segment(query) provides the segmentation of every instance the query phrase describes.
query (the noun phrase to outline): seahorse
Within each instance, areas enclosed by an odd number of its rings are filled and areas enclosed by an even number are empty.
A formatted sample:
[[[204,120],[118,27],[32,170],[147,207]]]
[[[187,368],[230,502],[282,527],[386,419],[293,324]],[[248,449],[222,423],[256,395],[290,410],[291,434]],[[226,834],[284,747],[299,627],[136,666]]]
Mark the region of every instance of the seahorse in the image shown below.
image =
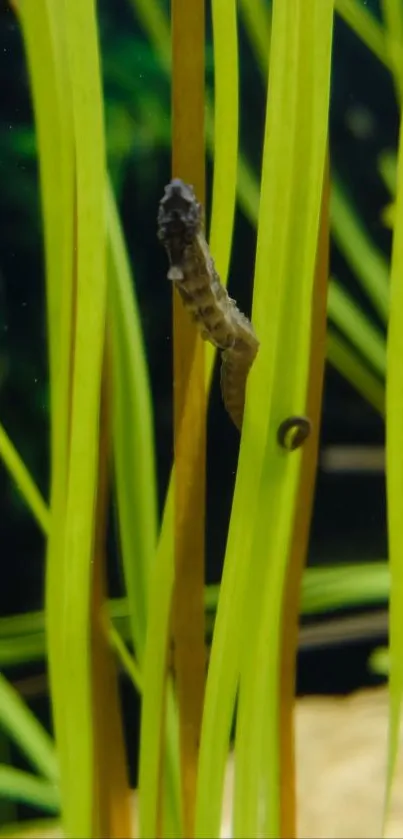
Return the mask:
[[[203,212],[201,204],[197,201],[193,188],[179,179],[173,179],[166,187],[158,211],[158,236],[166,249],[170,263],[168,277],[175,285],[186,307],[199,328],[202,338],[213,344],[221,353],[221,390],[225,407],[238,429],[242,429],[247,378],[259,348],[259,343],[251,322],[238,308],[221,283],[203,231]]]

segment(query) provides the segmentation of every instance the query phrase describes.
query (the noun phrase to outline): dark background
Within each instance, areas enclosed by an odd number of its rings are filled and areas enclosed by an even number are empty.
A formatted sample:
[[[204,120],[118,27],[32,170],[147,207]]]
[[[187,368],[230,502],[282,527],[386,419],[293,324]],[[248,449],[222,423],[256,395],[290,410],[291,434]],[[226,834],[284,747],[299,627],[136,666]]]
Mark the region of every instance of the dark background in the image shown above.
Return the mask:
[[[170,174],[169,84],[128,0],[99,1],[109,159],[135,277],[149,363],[155,412],[155,432],[160,506],[161,510],[172,461],[171,291],[165,280],[165,256],[156,239],[156,208]],[[43,258],[38,177],[29,86],[19,26],[7,3],[0,4],[0,418],[47,498],[49,465],[48,446],[49,431]],[[390,198],[377,171],[377,157],[383,149],[396,149],[399,121],[392,80],[387,72],[337,15],[335,24],[330,135],[332,166],[336,169],[377,245],[388,255],[392,238],[380,221],[380,212]],[[387,558],[384,474],[332,474],[319,467],[308,564],[377,560]],[[2,571],[0,615],[43,607],[44,545],[42,536],[13,487],[4,468],[0,465],[0,536]],[[216,582],[220,577],[240,439],[223,408],[215,375],[209,414],[207,580]],[[326,368],[321,444],[384,444],[384,422],[330,366]],[[367,669],[367,657],[376,640],[300,654],[298,672],[298,692],[342,693],[377,680]],[[265,92],[247,37],[240,27],[241,88],[241,145],[258,171],[264,120]],[[241,308],[249,312],[256,233],[239,211],[236,218],[230,287]],[[377,322],[341,253],[331,244],[331,269]],[[111,532],[109,564],[111,595],[122,594],[122,580]],[[213,86],[211,47],[207,53],[207,80]],[[136,719],[126,714],[131,737],[136,736]],[[38,699],[32,705],[45,717],[49,709]],[[124,689],[124,705],[133,709],[133,696]],[[33,667],[11,673],[19,677],[42,669]]]

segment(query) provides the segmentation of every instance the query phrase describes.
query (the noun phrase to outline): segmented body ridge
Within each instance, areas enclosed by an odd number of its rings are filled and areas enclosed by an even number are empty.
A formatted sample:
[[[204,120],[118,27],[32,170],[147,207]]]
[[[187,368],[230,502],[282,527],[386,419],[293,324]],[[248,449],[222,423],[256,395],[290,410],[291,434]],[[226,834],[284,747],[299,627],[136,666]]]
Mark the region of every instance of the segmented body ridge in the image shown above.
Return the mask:
[[[202,209],[195,196],[192,188],[175,178],[167,187],[159,208],[158,221],[158,236],[165,246],[170,262],[168,277],[174,283],[186,307],[197,324],[203,339],[209,341],[222,352],[221,387],[224,405],[236,425],[240,430],[242,426],[247,376],[258,351],[259,343],[250,321],[238,308],[221,283],[202,230]]]
[[[192,243],[186,246],[182,265],[183,275],[183,280],[177,282],[177,288],[185,304],[199,328],[203,338],[221,350],[232,346],[235,340],[235,332],[230,298],[219,280],[203,234],[199,230]]]

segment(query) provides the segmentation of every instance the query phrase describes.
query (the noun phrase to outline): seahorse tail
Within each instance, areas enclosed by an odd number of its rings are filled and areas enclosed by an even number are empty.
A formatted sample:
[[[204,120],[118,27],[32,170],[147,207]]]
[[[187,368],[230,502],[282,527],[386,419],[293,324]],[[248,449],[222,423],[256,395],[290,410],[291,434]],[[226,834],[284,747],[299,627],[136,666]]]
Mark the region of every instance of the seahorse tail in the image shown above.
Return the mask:
[[[243,422],[246,386],[248,375],[256,354],[246,351],[244,343],[242,351],[237,345],[236,341],[234,347],[224,351],[221,356],[222,360],[221,369],[221,391],[224,404],[226,409],[237,428],[241,431]]]

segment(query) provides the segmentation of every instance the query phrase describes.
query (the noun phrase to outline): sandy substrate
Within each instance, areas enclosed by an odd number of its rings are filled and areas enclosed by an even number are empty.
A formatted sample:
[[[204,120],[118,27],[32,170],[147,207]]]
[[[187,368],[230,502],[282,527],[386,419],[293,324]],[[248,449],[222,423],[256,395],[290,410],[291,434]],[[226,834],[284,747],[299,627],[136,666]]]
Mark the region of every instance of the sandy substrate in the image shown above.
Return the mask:
[[[347,698],[308,698],[298,701],[296,726],[298,773],[297,780],[299,817],[298,822],[298,834],[301,839],[327,837],[375,839],[381,836],[381,829],[387,754],[388,696],[385,688],[358,692]],[[403,837],[403,764],[400,757],[387,832],[388,837]]]

